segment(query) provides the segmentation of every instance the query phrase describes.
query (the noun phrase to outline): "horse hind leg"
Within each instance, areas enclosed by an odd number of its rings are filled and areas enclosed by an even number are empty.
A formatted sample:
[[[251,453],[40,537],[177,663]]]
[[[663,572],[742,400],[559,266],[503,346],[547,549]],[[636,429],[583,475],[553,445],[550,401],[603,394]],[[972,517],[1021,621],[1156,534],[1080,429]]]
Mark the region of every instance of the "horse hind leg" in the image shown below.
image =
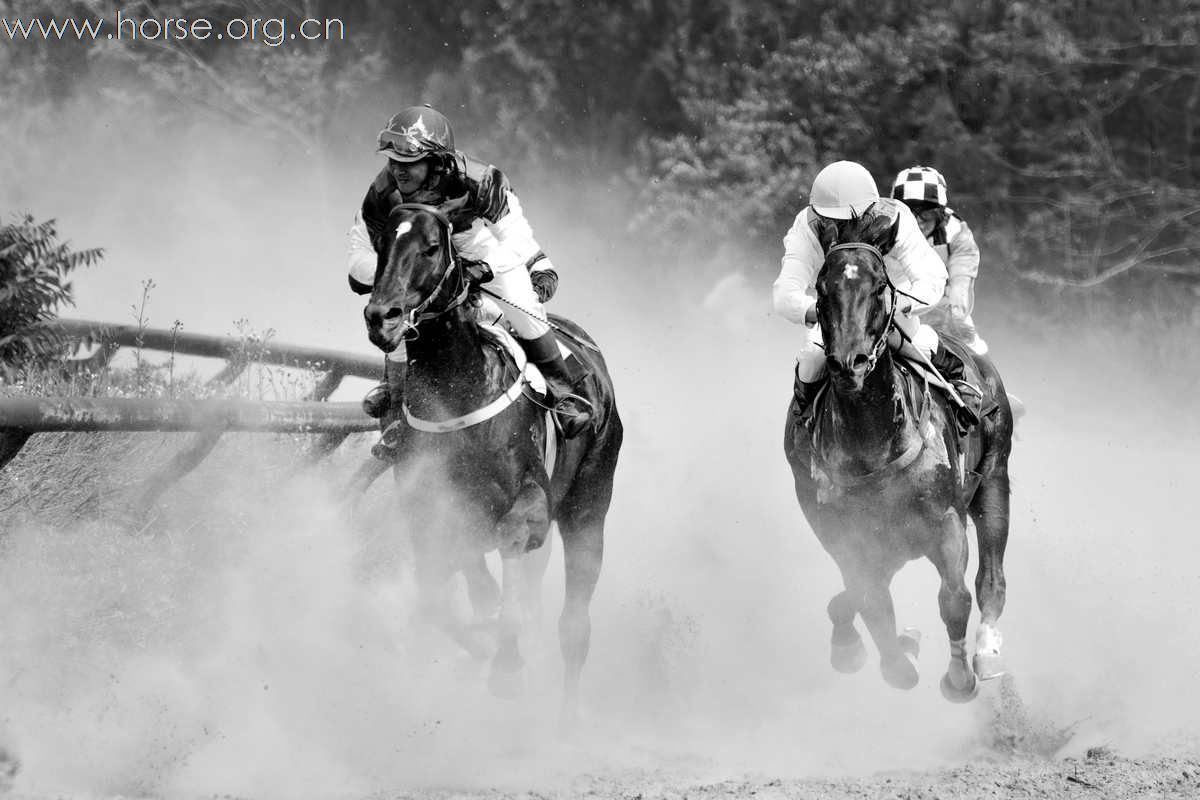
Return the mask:
[[[971,596],[964,583],[968,557],[966,535],[962,518],[954,509],[945,512],[941,521],[941,539],[933,559],[941,580],[938,597],[941,616],[946,628],[950,646],[950,658],[948,668],[941,681],[941,692],[951,702],[968,702],[978,694],[978,680],[967,660],[966,635],[971,609]]]
[[[560,649],[564,664],[564,679],[560,726],[565,731],[572,731],[578,724],[581,674],[589,652],[591,631],[590,604],[600,574],[603,558],[604,530],[604,517],[602,513],[594,512],[568,521],[560,520],[560,532],[563,545],[565,572],[565,600],[559,623]]]
[[[989,466],[971,504],[971,513],[975,523],[979,553],[979,562],[975,582],[975,589],[981,617],[976,637],[974,668],[977,675],[984,680],[1001,677],[1006,671],[1000,651],[1002,638],[996,624],[1004,609],[1006,596],[1006,582],[1003,562],[1008,538],[1010,494],[1006,463],[998,463]]]

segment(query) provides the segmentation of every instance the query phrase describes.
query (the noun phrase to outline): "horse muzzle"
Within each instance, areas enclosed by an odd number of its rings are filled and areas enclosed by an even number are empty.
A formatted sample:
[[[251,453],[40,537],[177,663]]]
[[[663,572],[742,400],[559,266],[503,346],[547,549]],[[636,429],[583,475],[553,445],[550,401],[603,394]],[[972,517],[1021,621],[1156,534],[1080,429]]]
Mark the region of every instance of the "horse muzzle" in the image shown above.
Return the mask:
[[[364,318],[367,326],[369,341],[384,352],[392,352],[404,341],[415,336],[415,328],[410,319],[410,315],[401,307],[370,303],[364,311]]]
[[[827,359],[829,368],[832,375],[841,382],[855,390],[859,390],[863,387],[866,377],[875,368],[876,356],[861,352],[855,352],[842,356],[831,356]]]

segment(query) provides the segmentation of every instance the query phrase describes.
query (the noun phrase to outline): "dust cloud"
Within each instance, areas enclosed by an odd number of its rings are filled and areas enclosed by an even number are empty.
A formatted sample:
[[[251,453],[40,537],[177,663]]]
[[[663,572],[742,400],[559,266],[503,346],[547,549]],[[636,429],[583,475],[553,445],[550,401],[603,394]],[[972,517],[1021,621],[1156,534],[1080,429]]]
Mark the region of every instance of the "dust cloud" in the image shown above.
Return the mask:
[[[583,324],[606,350],[626,426],[584,685],[585,729],[562,741],[554,725],[561,670],[554,625],[562,594],[562,568],[554,558],[546,583],[547,615],[527,636],[528,692],[518,703],[490,698],[480,668],[416,622],[401,527],[390,528],[386,479],[369,492],[366,531],[339,493],[369,443],[357,440],[326,467],[295,474],[270,440],[236,436],[169,495],[162,532],[141,537],[105,519],[62,528],[5,522],[0,575],[0,687],[5,743],[23,762],[16,786],[25,794],[298,797],[354,796],[423,786],[529,788],[564,786],[578,774],[617,771],[700,781],[740,775],[852,774],[959,763],[993,753],[989,693],[969,707],[948,705],[936,689],[948,657],[931,565],[915,561],[894,582],[898,620],[924,632],[921,684],[905,694],[885,686],[874,663],[848,678],[829,668],[826,602],[840,588],[836,570],[801,518],[779,442],[798,330],[766,312],[774,261],[749,253],[726,264],[675,262],[623,227],[618,210],[631,201],[618,180],[581,188],[560,175],[512,174],[536,231],[563,275],[553,309]],[[1008,384],[1029,406],[1012,459],[1013,513],[1007,564],[1010,601],[1001,622],[1009,665],[1029,715],[1047,726],[1074,731],[1064,752],[1101,743],[1131,753],[1196,741],[1200,720],[1188,698],[1200,652],[1200,631],[1190,602],[1200,595],[1195,409],[1178,389],[1194,379],[1194,361],[1173,377],[1144,367],[1139,333],[1083,321],[1067,337],[1040,330],[988,291],[985,266],[976,317]],[[340,143],[316,171],[312,154],[277,151],[241,129],[197,122],[159,139],[151,119],[108,116],[99,102],[72,105],[0,192],[0,207],[56,217],[73,244],[109,248],[105,261],[78,278],[79,315],[128,322],[143,279],[154,279],[150,324],[223,334],[242,318],[284,340],[367,352],[359,300],[344,288],[344,231],[376,167],[370,135],[389,109],[362,110],[362,141]]]

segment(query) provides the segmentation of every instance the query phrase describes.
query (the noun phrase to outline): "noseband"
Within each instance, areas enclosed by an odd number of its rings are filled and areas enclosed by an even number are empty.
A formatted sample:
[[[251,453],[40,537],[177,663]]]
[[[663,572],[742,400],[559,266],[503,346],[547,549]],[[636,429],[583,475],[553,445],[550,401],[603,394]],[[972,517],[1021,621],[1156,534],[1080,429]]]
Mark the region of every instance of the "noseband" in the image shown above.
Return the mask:
[[[449,217],[440,209],[434,206],[420,203],[400,203],[392,209],[408,209],[420,211],[430,214],[438,221],[441,230],[445,235],[445,254],[442,274],[434,288],[421,302],[408,312],[404,334],[406,339],[417,338],[417,325],[425,321],[439,317],[463,304],[467,299],[470,287],[462,272],[459,261],[455,252],[451,235],[453,228]],[[430,307],[446,285],[451,273],[458,277],[459,288],[449,303],[441,308],[430,311]]]
[[[887,273],[883,252],[878,248],[868,243],[862,242],[848,242],[834,245],[829,250],[827,255],[839,250],[864,250],[878,258],[885,280],[890,291],[890,307],[888,311],[888,323],[884,328],[882,334],[877,338],[872,347],[868,358],[867,369],[868,374],[872,371],[887,342],[889,334],[892,328],[897,305],[896,295],[897,291]]]

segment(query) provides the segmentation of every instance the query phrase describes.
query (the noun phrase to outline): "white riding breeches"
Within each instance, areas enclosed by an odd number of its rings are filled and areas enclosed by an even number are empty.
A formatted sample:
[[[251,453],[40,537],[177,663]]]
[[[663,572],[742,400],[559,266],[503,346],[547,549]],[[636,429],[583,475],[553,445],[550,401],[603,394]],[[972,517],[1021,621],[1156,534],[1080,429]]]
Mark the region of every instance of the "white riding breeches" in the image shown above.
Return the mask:
[[[808,328],[806,339],[797,356],[796,373],[799,380],[806,383],[816,382],[824,377],[826,368],[826,357],[820,325],[813,325]],[[896,315],[897,322],[903,319],[908,324],[904,325],[906,332],[915,326],[915,330],[911,335],[914,345],[929,358],[937,349],[939,339],[937,333],[932,327],[920,323],[918,319]]]
[[[453,234],[453,243],[460,254],[467,258],[488,262],[494,277],[484,287],[502,298],[496,302],[504,318],[512,327],[518,337],[525,339],[536,339],[550,331],[546,318],[546,313],[533,288],[528,267],[479,220],[469,230]]]

